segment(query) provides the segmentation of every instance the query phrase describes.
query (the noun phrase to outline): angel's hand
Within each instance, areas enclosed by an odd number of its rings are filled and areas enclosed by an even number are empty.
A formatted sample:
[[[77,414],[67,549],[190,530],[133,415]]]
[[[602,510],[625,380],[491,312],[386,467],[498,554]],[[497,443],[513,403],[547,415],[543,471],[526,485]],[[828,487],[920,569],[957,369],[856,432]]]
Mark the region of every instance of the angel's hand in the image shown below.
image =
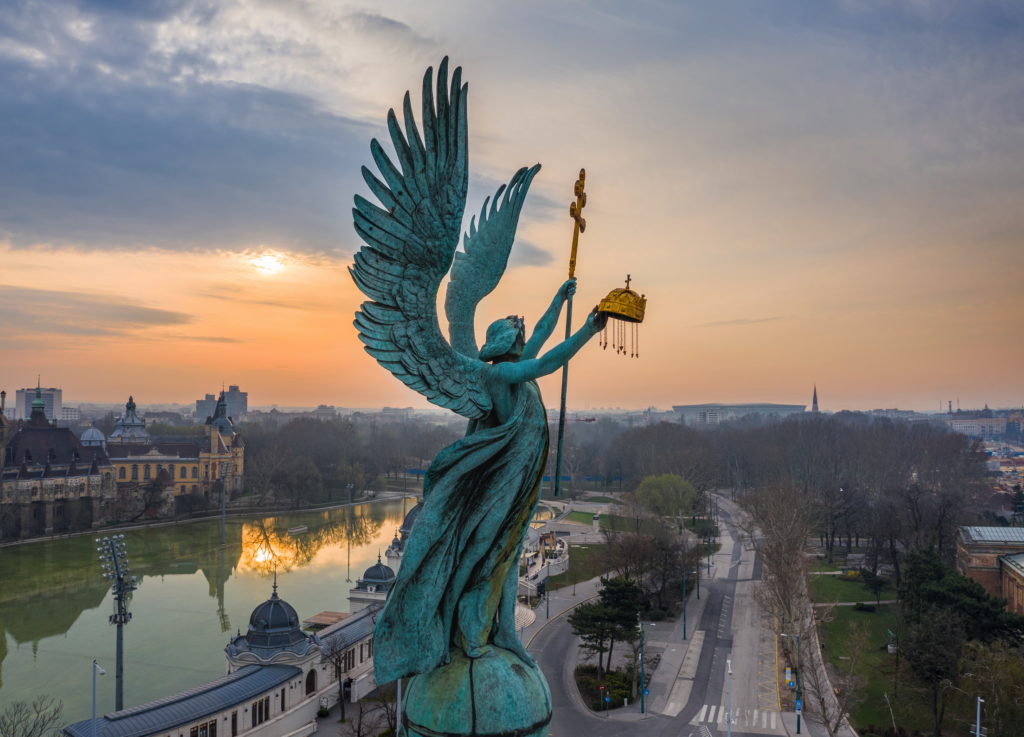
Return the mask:
[[[606,326],[609,318],[607,312],[599,312],[596,306],[587,317],[587,326],[595,333],[602,331]]]
[[[574,295],[576,291],[577,281],[575,277],[573,277],[564,282],[559,289],[557,295],[561,302],[567,301],[570,297]]]

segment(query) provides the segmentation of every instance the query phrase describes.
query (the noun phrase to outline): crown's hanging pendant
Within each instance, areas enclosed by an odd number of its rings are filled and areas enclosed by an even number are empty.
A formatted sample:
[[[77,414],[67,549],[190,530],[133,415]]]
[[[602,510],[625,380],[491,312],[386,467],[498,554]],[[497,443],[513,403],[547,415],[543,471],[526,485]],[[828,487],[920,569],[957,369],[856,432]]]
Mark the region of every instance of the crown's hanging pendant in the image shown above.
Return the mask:
[[[630,288],[631,276],[627,275],[625,288],[614,289],[599,303],[597,310],[615,321],[609,320],[602,333],[600,343],[603,349],[607,349],[609,342],[609,333],[611,333],[610,344],[616,353],[634,358],[639,358],[639,325],[644,319],[646,304],[646,296],[637,293]]]

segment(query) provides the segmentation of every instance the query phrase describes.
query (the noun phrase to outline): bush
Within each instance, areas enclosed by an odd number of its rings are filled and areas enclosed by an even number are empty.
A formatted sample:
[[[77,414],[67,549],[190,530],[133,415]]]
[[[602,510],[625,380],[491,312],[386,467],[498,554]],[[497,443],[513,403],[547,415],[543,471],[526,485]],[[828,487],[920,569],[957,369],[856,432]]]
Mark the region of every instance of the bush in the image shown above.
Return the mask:
[[[329,714],[329,709],[321,706],[317,712],[317,716],[321,718],[327,717]]]
[[[646,613],[648,620],[654,622],[662,621],[666,619],[668,615],[666,611],[659,609],[654,609]]]
[[[862,602],[857,602],[853,607],[855,611],[867,612],[872,613],[876,611],[876,606],[874,605],[866,604]]]
[[[595,665],[584,664],[577,666],[575,672],[576,684],[582,699],[592,711],[598,711],[623,707],[625,699],[630,698],[632,690],[632,669],[610,671],[605,673],[602,679],[598,680],[597,675],[597,669]],[[607,695],[611,700],[606,704],[601,701],[603,695]],[[605,687],[603,692],[600,688],[601,684]]]

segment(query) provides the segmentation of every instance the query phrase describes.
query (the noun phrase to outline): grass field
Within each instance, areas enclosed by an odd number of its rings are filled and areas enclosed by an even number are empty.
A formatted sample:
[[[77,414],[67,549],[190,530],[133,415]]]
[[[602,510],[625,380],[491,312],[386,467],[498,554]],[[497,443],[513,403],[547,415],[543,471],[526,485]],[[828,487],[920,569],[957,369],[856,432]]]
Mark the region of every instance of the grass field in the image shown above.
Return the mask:
[[[562,521],[566,522],[591,526],[593,522],[592,517],[594,516],[589,512],[571,511]]]
[[[810,566],[810,570],[813,572],[837,572],[841,571],[840,567],[834,564],[829,563],[823,559],[815,559]]]
[[[569,551],[569,570],[565,573],[550,577],[551,587],[560,588],[593,578],[605,572],[601,563],[601,545],[571,545]]]
[[[904,672],[898,685],[894,682],[896,656],[887,654],[888,630],[896,631],[896,605],[883,605],[874,613],[856,611],[851,607],[837,607],[830,621],[822,624],[819,630],[825,658],[842,673],[850,672],[850,663],[854,662],[853,673],[862,681],[857,701],[849,711],[852,725],[863,733],[869,725],[891,726],[892,720],[885,696],[886,692],[892,704],[896,723],[909,732],[917,730],[930,735],[931,718],[926,699],[922,699],[919,694],[908,698],[913,691],[909,676]],[[859,642],[855,633],[859,629],[865,632],[865,638]],[[952,735],[957,733],[948,722]]]
[[[618,499],[610,497],[602,496],[592,496],[585,499],[584,501],[588,502],[599,503],[606,503],[617,504],[621,505],[623,502]]]
[[[862,602],[872,604],[876,601],[875,594],[867,590],[859,580],[853,580],[843,575],[816,575],[810,577],[808,586],[809,592],[813,600],[820,603],[833,602]],[[881,592],[880,599],[893,599],[897,598],[897,592],[892,588],[887,588]]]

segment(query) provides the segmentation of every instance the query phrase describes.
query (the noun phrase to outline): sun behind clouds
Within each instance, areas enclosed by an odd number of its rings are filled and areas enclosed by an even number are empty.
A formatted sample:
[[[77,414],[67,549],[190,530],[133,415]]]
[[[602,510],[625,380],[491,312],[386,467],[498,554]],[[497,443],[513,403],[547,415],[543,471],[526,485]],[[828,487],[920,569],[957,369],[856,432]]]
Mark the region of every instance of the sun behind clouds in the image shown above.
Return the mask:
[[[260,274],[264,276],[273,276],[283,271],[286,267],[285,257],[281,254],[275,251],[263,251],[263,252],[247,257],[246,261],[251,266]]]

